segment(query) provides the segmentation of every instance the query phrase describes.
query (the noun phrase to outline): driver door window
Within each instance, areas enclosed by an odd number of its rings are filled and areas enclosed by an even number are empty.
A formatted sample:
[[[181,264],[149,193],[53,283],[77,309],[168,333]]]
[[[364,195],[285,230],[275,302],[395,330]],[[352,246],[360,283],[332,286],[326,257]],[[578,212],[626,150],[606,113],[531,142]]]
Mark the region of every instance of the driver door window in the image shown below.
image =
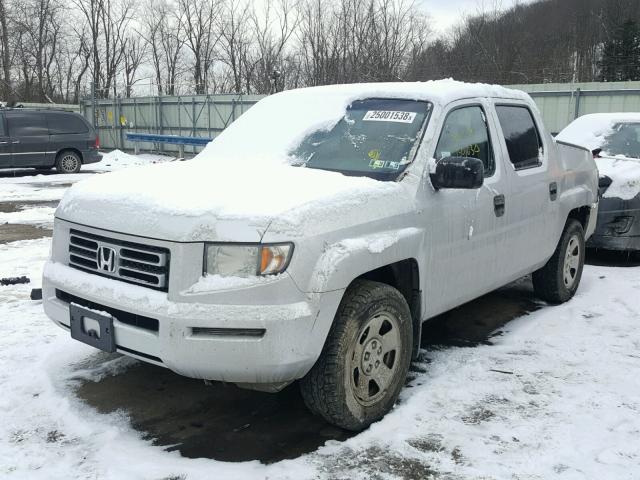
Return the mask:
[[[491,176],[495,170],[495,161],[489,135],[485,112],[480,106],[460,107],[450,112],[445,121],[435,154],[436,161],[449,157],[471,157],[483,161],[485,172],[485,177]]]

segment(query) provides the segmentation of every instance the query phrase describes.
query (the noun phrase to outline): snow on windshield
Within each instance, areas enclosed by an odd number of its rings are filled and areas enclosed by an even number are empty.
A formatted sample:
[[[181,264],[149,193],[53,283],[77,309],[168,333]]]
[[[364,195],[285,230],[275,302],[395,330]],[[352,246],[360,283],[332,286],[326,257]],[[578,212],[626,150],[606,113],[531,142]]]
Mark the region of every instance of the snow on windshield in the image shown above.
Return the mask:
[[[452,80],[440,80],[424,82],[337,85],[290,90],[264,98],[225,130],[198,155],[199,160],[220,162],[285,163],[290,162],[290,154],[310,135],[319,131],[329,131],[344,117],[350,105],[359,100],[379,98],[425,101],[438,105],[444,105],[454,100],[480,96],[498,96],[506,98],[530,99],[524,92],[491,85],[462,83]]]

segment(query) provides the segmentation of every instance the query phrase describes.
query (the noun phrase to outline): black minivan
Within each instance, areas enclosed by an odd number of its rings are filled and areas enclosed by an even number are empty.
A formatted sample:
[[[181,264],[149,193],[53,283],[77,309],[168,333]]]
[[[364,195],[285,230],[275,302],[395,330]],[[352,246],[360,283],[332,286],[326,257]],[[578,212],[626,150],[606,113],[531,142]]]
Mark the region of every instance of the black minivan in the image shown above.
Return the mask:
[[[54,110],[16,108],[0,110],[0,168],[35,168],[45,170],[55,167],[58,172],[67,174],[79,172],[82,164],[99,162],[101,158],[98,152],[99,146],[99,139],[94,129],[84,117],[78,114],[66,111]]]

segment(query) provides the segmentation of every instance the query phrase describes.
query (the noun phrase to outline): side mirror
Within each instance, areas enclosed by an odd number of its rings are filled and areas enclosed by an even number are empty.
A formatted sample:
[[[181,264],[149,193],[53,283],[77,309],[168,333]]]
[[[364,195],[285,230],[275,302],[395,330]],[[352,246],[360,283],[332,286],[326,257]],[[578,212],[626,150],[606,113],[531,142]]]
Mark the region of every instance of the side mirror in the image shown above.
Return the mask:
[[[445,188],[456,189],[475,189],[479,188],[483,185],[484,175],[484,166],[482,161],[478,159],[469,157],[447,157],[437,162],[435,172],[430,174],[432,185],[437,190]]]

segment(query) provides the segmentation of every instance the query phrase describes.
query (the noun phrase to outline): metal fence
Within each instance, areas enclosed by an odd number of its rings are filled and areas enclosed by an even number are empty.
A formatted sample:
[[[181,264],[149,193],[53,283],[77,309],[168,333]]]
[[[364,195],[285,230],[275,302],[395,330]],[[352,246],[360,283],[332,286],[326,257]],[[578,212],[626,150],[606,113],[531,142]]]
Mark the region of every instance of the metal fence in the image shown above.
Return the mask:
[[[93,118],[103,149],[133,149],[134,145],[126,140],[126,132],[153,133],[161,135],[176,135],[214,138],[231,123],[263,97],[256,95],[203,95],[201,96],[178,96],[148,97],[125,99],[102,99],[93,101],[88,99],[81,102],[80,111],[89,121]],[[177,145],[160,145],[147,144],[146,148],[153,149],[158,151],[177,152]],[[189,147],[194,154],[199,147]]]
[[[526,91],[530,94],[541,111],[546,127],[554,134],[559,132],[572,121],[580,116],[591,113],[640,112],[640,82],[622,82],[600,83],[593,82],[591,83],[556,84],[513,85],[512,87]]]
[[[149,133],[213,138],[260,99],[261,95],[229,95],[220,95],[147,97],[126,99],[84,100],[80,105],[80,112],[90,120],[94,116],[102,147],[109,149],[133,149],[134,145],[126,140],[126,132]],[[589,113],[627,111],[640,111],[640,82],[617,82],[613,83],[550,84],[514,85],[510,87],[524,90],[532,96],[540,109],[547,128],[556,134],[577,117]],[[143,145],[143,149],[153,149],[159,151],[178,152],[178,145]],[[194,154],[200,147],[189,147]]]

